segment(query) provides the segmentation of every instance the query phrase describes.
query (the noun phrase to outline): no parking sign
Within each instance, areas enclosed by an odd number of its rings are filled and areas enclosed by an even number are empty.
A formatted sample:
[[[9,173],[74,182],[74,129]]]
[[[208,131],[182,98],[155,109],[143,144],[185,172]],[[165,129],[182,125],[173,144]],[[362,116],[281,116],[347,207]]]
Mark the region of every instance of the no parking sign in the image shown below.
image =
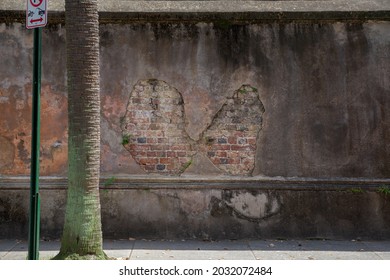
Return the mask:
[[[27,29],[31,29],[45,26],[47,23],[47,0],[27,0],[26,19],[26,27]]]

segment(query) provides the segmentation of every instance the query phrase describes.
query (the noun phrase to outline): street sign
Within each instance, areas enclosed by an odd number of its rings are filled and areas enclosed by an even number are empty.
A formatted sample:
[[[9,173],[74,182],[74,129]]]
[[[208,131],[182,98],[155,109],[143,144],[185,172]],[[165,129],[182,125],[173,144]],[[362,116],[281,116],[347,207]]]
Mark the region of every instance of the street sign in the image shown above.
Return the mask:
[[[47,0],[27,0],[26,17],[26,27],[27,29],[31,29],[45,26],[47,23]]]

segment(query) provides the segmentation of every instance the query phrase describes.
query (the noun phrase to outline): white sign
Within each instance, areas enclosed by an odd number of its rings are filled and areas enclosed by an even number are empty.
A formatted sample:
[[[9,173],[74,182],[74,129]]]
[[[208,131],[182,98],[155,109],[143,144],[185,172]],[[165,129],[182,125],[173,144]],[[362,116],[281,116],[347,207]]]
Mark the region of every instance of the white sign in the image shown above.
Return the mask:
[[[26,27],[27,29],[31,29],[45,26],[47,23],[47,0],[27,0],[26,19]]]

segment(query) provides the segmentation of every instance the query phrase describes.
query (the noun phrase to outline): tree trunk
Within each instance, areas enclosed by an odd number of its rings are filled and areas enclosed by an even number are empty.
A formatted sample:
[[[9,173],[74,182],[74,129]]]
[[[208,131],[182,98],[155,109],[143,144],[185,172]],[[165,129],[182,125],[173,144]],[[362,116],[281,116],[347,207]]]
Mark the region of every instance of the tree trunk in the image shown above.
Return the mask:
[[[86,258],[97,259],[106,258],[102,248],[102,236],[99,191],[100,149],[100,96],[99,73],[99,28],[97,4],[97,0],[65,0],[66,26],[66,35],[68,90],[68,121],[69,125],[68,142],[68,190],[65,220],[60,252],[56,259],[73,258]]]

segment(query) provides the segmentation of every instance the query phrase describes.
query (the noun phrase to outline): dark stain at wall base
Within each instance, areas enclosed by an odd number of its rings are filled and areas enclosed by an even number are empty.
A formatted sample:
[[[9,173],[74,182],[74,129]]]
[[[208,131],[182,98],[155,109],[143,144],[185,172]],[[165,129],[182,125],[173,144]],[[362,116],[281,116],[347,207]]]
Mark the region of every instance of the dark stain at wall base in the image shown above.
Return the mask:
[[[223,191],[221,200],[214,196],[210,199],[210,216],[221,218],[225,216],[229,216],[241,220],[259,224],[260,223],[279,214],[283,206],[282,202],[279,195],[268,192],[256,191],[249,192],[247,191]]]

